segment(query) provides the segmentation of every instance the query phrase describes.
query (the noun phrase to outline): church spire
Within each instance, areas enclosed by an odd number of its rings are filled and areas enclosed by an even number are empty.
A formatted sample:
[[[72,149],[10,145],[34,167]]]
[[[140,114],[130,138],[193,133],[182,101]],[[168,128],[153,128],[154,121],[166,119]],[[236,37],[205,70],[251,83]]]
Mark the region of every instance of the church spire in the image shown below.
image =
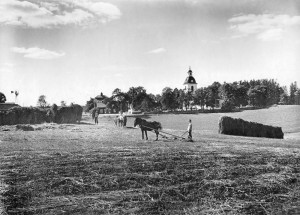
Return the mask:
[[[191,67],[190,65],[189,68],[188,72],[189,76],[192,76],[192,72]]]

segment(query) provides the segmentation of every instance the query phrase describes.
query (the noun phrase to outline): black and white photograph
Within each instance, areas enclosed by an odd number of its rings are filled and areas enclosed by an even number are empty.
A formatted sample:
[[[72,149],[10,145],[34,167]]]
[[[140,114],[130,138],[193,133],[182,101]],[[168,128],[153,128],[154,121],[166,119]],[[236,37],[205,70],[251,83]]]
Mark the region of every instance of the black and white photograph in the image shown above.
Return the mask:
[[[0,0],[0,215],[55,215],[59,214],[82,215],[104,214],[137,215],[257,215],[300,215],[300,0]]]

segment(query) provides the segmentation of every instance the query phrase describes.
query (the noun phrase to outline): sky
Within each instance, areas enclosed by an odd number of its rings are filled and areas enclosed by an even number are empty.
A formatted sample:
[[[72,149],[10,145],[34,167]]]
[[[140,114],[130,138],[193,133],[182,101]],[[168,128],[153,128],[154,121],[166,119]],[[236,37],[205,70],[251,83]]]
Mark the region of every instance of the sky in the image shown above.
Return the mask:
[[[291,82],[300,81],[300,1],[296,0],[162,0],[114,0],[108,1],[84,0],[0,0],[0,91],[6,95],[8,102],[15,102],[15,96],[10,91],[19,91],[18,104],[26,106],[35,106],[40,95],[46,95],[46,102],[59,104],[63,99],[68,105],[72,102],[84,105],[90,97],[94,97],[102,92],[109,97],[116,88],[126,91],[131,87],[143,86],[149,93],[160,94],[164,87],[183,89],[183,84],[190,66],[199,87],[205,87],[216,81],[220,83],[256,79],[274,79],[282,86],[289,86]]]

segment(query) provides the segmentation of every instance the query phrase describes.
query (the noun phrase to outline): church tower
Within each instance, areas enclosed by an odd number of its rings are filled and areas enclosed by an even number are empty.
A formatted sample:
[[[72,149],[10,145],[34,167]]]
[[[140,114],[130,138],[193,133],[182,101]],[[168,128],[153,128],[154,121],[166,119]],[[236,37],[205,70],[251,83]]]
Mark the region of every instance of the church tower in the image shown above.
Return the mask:
[[[191,67],[189,67],[188,76],[185,80],[184,84],[185,86],[186,84],[185,89],[187,92],[191,92],[194,93],[197,89],[197,84],[195,79],[192,74],[193,73],[191,69]]]

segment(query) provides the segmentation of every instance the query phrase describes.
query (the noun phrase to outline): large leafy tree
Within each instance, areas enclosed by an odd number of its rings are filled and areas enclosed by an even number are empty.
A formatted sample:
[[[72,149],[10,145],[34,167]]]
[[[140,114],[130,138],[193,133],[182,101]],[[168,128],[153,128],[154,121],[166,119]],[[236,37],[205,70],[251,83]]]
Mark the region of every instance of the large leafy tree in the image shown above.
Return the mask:
[[[128,95],[120,90],[121,89],[117,88],[112,92],[112,95],[111,100],[106,100],[112,103],[111,104],[117,112],[123,110],[121,111],[126,111],[128,107]]]
[[[208,86],[208,92],[206,100],[206,106],[210,106],[213,110],[216,105],[217,101],[220,97],[219,96],[219,89],[221,85],[219,82],[214,82],[212,85]]]
[[[205,104],[205,100],[207,96],[208,93],[207,88],[204,88],[202,87],[198,89],[195,92],[194,98],[194,102],[195,104],[200,106],[203,111]]]
[[[242,85],[237,85],[234,89],[234,95],[235,105],[239,107],[242,106],[246,106],[248,103],[248,96],[247,91],[248,93],[248,88],[246,86]]]
[[[162,96],[160,94],[156,94],[154,99],[156,104],[156,109],[161,110],[162,109],[162,105],[161,100]]]
[[[175,88],[173,91],[174,99],[175,97],[175,102],[174,107],[177,109],[183,109],[184,103],[186,96],[186,92],[185,94],[184,90]]]
[[[141,103],[140,108],[143,111],[150,111],[154,109],[156,104],[154,98],[149,95],[147,95],[143,100]]]
[[[219,95],[225,102],[226,100],[226,107],[231,107],[233,108],[237,106],[237,107],[244,106],[248,104],[248,93],[247,95],[248,90],[245,86],[240,84],[236,82],[232,83],[224,83],[219,89]]]
[[[188,108],[192,109],[193,103],[194,105],[193,98],[194,100],[193,95],[191,91],[189,91],[185,93],[184,102],[184,107],[185,105],[187,111]]]
[[[234,97],[235,89],[233,84],[227,83],[225,83],[219,87],[219,96],[224,99],[229,99]]]
[[[290,89],[289,104],[293,104],[291,105],[295,104],[295,94],[297,91],[297,82],[293,82],[295,83],[291,83],[290,88]]]
[[[89,98],[91,99],[86,102],[86,107],[85,111],[87,112],[94,108],[95,106],[94,99],[93,98]]]
[[[139,87],[132,87],[128,90],[127,95],[128,101],[130,105],[133,109],[140,109],[141,105],[141,104],[143,101],[147,96],[146,90],[141,86],[137,86]]]
[[[176,108],[176,101],[173,91],[170,87],[165,87],[162,92],[161,101],[161,103],[164,109],[171,110],[177,109]]]
[[[183,109],[183,107],[185,104],[186,98],[186,94],[184,90],[182,89],[181,88],[178,92],[177,98],[176,99],[180,109]]]
[[[237,87],[236,83],[230,84],[232,83],[225,83],[219,87],[219,96],[224,100],[221,106],[221,109],[224,111],[232,111],[234,108],[236,104],[236,98],[235,96]]]
[[[6,97],[1,91],[0,93],[0,103],[5,103],[6,101]]]
[[[280,103],[285,105],[288,104],[289,100],[289,96],[288,93],[287,88],[285,85],[283,88],[282,86],[282,91],[280,95]]]
[[[257,106],[261,107],[266,106],[267,102],[267,92],[268,90],[266,86],[260,85],[256,85],[258,86],[252,87],[250,88],[248,92],[249,100],[251,105],[256,106]]]

